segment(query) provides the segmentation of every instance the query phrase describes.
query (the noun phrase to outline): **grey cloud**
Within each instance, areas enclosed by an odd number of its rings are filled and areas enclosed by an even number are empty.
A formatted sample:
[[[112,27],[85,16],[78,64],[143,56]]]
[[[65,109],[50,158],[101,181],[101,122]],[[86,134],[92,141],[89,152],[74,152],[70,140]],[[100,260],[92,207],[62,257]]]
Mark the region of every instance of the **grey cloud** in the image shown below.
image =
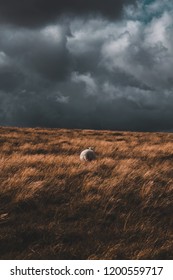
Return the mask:
[[[100,14],[110,18],[114,18],[120,15],[122,11],[123,5],[129,4],[133,4],[137,1],[133,0],[86,0],[88,1],[82,0],[48,0],[12,0],[1,0],[0,7],[0,23],[8,23],[23,26],[31,26],[31,27],[43,25],[57,20],[57,17],[63,14],[74,14],[80,16],[86,14],[93,14],[91,15]]]
[[[48,23],[48,17],[46,26],[41,26],[43,22],[39,19],[34,23],[38,28],[20,27],[5,25],[0,29],[0,125],[32,126],[107,129],[151,131],[173,130],[173,81],[172,77],[173,67],[173,60],[172,21],[171,12],[167,11],[147,22],[134,18],[124,18],[118,21],[104,19],[100,17],[93,18],[71,17],[70,21],[65,17],[53,23]]]
[[[7,27],[0,30],[0,34],[1,38],[0,47],[2,53],[6,53],[9,61],[8,65],[4,65],[0,66],[0,74],[5,75],[7,80],[9,78],[8,83],[10,87],[12,78],[16,77],[16,83],[21,83],[20,77],[18,81],[17,76],[24,76],[32,83],[29,79],[34,79],[39,76],[49,81],[54,80],[58,81],[66,78],[70,72],[70,69],[72,64],[72,60],[66,47],[66,36],[69,31],[62,27],[58,25],[52,26],[48,26],[47,28],[37,29],[35,31],[27,29],[19,29],[11,28]],[[12,77],[10,78],[8,73],[11,72]]]
[[[11,91],[16,88],[18,87],[18,85],[23,77],[22,73],[20,73],[20,69],[18,69],[13,61],[8,55],[1,51],[0,54],[0,90]]]

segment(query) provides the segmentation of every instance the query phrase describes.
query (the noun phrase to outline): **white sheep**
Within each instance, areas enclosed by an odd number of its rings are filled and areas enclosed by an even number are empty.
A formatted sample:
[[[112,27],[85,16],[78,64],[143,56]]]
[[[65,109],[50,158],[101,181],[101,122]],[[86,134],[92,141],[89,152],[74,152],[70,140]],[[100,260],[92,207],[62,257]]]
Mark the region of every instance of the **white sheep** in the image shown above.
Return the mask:
[[[85,161],[91,161],[96,159],[96,156],[94,151],[92,147],[90,147],[86,149],[81,152],[80,156],[80,160]]]

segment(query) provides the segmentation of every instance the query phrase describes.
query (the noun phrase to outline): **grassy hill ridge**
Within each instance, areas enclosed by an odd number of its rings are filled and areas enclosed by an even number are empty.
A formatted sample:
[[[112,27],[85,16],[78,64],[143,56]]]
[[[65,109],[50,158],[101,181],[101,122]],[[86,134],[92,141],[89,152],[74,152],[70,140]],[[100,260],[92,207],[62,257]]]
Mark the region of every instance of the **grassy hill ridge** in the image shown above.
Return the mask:
[[[0,249],[0,259],[173,259],[173,170],[172,166],[173,156],[173,134],[163,133],[152,133],[107,131],[55,129],[0,127]],[[88,146],[94,146],[97,156],[97,160],[92,162],[81,162],[79,158],[80,152]]]

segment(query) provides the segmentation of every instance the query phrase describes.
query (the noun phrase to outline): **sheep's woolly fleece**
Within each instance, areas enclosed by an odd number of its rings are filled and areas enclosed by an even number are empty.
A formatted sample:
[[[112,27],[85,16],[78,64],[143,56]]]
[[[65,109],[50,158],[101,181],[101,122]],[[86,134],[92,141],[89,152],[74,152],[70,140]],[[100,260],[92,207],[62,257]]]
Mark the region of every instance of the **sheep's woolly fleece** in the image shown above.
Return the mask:
[[[91,161],[96,159],[96,156],[94,151],[90,146],[89,148],[82,151],[80,155],[80,160],[85,161]]]

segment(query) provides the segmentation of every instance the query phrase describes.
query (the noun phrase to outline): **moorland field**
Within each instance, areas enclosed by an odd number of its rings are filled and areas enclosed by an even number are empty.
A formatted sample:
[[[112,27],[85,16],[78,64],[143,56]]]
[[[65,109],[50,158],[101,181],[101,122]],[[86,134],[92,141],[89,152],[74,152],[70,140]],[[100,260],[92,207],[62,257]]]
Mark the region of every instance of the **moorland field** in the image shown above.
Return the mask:
[[[173,259],[173,134],[163,133],[150,133],[110,131],[105,131],[28,128],[0,127],[0,259],[9,259],[105,259]],[[88,146],[94,146],[98,158],[91,162],[81,162],[79,158],[80,152]]]

